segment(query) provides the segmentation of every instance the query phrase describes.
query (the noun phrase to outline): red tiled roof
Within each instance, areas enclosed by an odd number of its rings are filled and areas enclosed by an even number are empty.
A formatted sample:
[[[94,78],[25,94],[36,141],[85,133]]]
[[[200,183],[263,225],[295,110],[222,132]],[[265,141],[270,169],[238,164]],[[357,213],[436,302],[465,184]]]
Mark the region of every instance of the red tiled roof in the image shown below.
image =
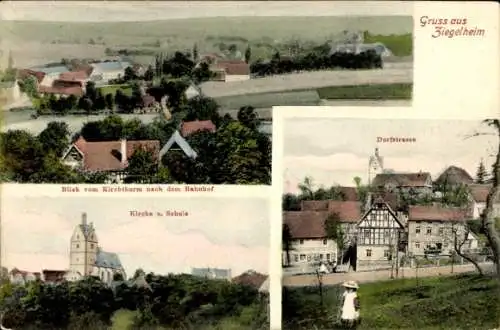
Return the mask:
[[[290,229],[291,236],[295,239],[307,239],[322,238],[327,237],[324,228],[324,223],[330,212],[324,211],[288,211],[283,213],[283,223],[287,225]]]
[[[83,95],[83,89],[80,87],[63,87],[43,86],[39,86],[38,90],[40,93],[53,94],[72,95],[77,96],[79,97]]]
[[[377,174],[373,181],[372,186],[383,186],[387,183],[394,182],[403,187],[421,187],[426,186],[427,181],[431,179],[430,173],[426,172],[419,172],[417,173],[389,173]]]
[[[257,272],[251,271],[240,274],[239,276],[238,276],[232,279],[233,283],[254,287],[255,289],[259,289],[264,282],[266,280],[268,276]]]
[[[457,221],[457,222],[466,220],[467,214],[465,210],[458,208],[447,207],[436,205],[430,206],[410,206],[409,210],[408,221],[439,221],[441,222],[446,221]]]
[[[216,127],[212,121],[210,120],[206,120],[202,121],[196,120],[197,121],[184,122],[182,123],[181,128],[181,134],[184,138],[190,135],[199,131],[206,130],[207,130],[212,133],[216,131]]]
[[[338,187],[341,192],[343,195],[346,201],[358,201],[358,195],[356,187]]]
[[[225,71],[226,75],[249,75],[250,73],[250,68],[249,64],[243,61],[239,60],[225,60],[223,61],[219,61],[215,66],[216,69],[223,70]]]
[[[125,169],[127,165],[121,162],[121,153],[122,141],[111,141],[89,142],[80,137],[73,145],[84,154],[84,169],[90,171],[116,171]],[[160,141],[156,140],[139,140],[135,141],[125,141],[126,145],[126,161],[130,158],[137,149],[141,148],[145,148],[153,152],[154,157],[158,157],[160,146]]]
[[[361,210],[361,206],[362,206],[361,202],[353,201],[328,201],[328,209],[329,213],[337,213],[339,217],[339,222],[351,222],[355,223],[359,221],[362,217]]]
[[[304,211],[327,211],[328,209],[328,200],[302,200],[301,203],[301,210]]]
[[[469,186],[471,194],[475,202],[480,203],[485,203],[490,190],[492,187],[492,185],[486,184],[471,184]]]
[[[17,76],[18,74],[18,79],[24,79],[28,77],[29,76],[34,76],[37,80],[39,84],[43,79],[45,77],[45,73],[44,72],[36,71],[28,69],[22,69],[18,71]]]
[[[88,77],[88,75],[86,71],[82,70],[78,71],[76,71],[64,72],[60,74],[58,80],[65,81],[83,81],[87,79]]]

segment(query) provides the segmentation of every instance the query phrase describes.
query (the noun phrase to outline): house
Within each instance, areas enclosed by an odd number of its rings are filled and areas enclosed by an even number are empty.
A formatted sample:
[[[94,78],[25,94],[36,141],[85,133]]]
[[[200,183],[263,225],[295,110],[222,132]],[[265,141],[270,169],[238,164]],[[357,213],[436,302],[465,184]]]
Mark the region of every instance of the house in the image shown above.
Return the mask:
[[[58,79],[59,75],[65,72],[69,72],[70,70],[68,66],[62,65],[53,65],[55,66],[51,66],[39,67],[32,68],[29,70],[40,72],[44,74],[43,79],[39,82],[39,86],[45,86],[49,87],[53,85],[54,80]]]
[[[443,206],[439,205],[432,205],[430,206],[410,206],[408,217],[408,252],[414,256],[424,255],[428,252],[433,251],[438,254],[449,255],[454,249],[456,238],[459,245],[465,240],[463,249],[478,249],[478,239],[471,233],[466,230],[467,213],[464,209]]]
[[[360,54],[360,53],[372,50],[378,55],[382,57],[388,57],[393,56],[392,51],[383,44],[379,42],[374,43],[346,43],[336,44],[331,47],[330,55],[337,53],[347,53]]]
[[[69,282],[73,282],[81,280],[84,278],[82,274],[79,272],[73,269],[71,269],[67,271],[64,276],[64,280]]]
[[[109,61],[107,62],[102,62],[92,63],[91,65],[93,68],[92,72],[89,78],[91,81],[95,82],[97,86],[108,85],[112,79],[113,80],[123,77],[125,73],[125,69],[132,66],[131,62],[123,61]]]
[[[39,86],[39,93],[43,95],[53,95],[57,98],[63,97],[67,97],[72,95],[76,97],[80,97],[84,95],[84,90],[80,87],[53,87]]]
[[[443,187],[454,187],[462,185],[468,185],[473,183],[473,178],[467,171],[462,168],[455,166],[449,166],[441,173],[435,181],[435,185]]]
[[[416,173],[381,173],[376,175],[371,184],[373,187],[390,192],[396,192],[398,191],[408,193],[414,193],[421,196],[429,195],[433,195],[433,182],[430,173],[421,171]]]
[[[198,277],[202,277],[210,279],[229,280],[227,281],[231,280],[231,269],[208,268],[207,268],[192,268],[191,276],[192,275]]]
[[[35,77],[39,87],[42,83],[43,82],[46,75],[46,73],[29,69],[22,69],[17,71],[17,80],[21,81],[31,76]],[[53,82],[50,82],[49,86],[51,86]],[[46,79],[45,84],[47,84],[48,83]]]
[[[58,78],[54,81],[53,86],[59,86],[57,85],[66,86],[77,86],[82,87],[85,91],[85,86],[89,78],[87,71],[83,70],[79,71],[77,71],[67,72],[61,73]]]
[[[397,215],[386,202],[379,198],[373,202],[370,208],[364,215],[358,223],[357,251],[356,252],[358,267],[379,265],[383,266],[391,264],[393,258],[400,250],[400,246],[405,237],[405,230],[404,225]]]
[[[30,282],[32,282],[37,280],[41,280],[41,274],[38,272],[34,272],[34,273],[26,271],[23,271],[16,268],[13,268],[9,273],[9,278],[11,283],[17,285],[24,285]]]
[[[244,61],[240,60],[220,60],[210,67],[210,70],[215,73],[215,78],[212,80],[228,82],[243,81],[250,79],[250,68],[249,64]]]
[[[212,121],[208,120],[203,121],[195,120],[196,121],[182,122],[179,129],[175,131],[167,142],[162,148],[159,153],[159,159],[162,159],[167,152],[171,150],[176,150],[181,151],[189,158],[194,159],[198,156],[196,151],[189,145],[185,138],[195,133],[200,131],[204,131],[215,132],[216,128]]]
[[[293,267],[299,267],[303,269],[313,266],[321,261],[326,262],[337,262],[337,243],[332,239],[327,238],[325,227],[325,221],[328,217],[329,211],[287,211],[283,213],[283,224],[289,227],[291,239],[289,243],[290,248],[289,251],[284,250],[282,254],[283,260],[283,264]]]
[[[199,87],[192,84],[186,89],[185,94],[185,95],[188,100],[201,95],[201,90]]]
[[[232,279],[232,282],[240,285],[244,285],[252,287],[256,289],[257,290],[259,290],[268,277],[268,276],[257,272],[253,270],[249,270],[237,276]]]
[[[65,281],[65,277],[67,272],[66,270],[49,270],[46,269],[42,270],[42,277],[44,282],[50,284],[55,284],[60,283]]]
[[[197,120],[193,121],[185,121],[181,123],[180,132],[183,137],[187,137],[195,133],[202,131],[207,131],[211,133],[215,133],[216,131],[216,127],[214,123],[210,120],[206,120],[200,121],[201,120]]]
[[[115,274],[121,274],[125,279],[125,271],[117,254],[104,251],[100,248],[95,228],[92,223],[87,223],[87,215],[83,212],[81,222],[76,226],[71,237],[70,248],[70,271],[75,274],[79,274],[84,277],[87,276],[96,276],[103,282],[110,285]]]
[[[479,219],[484,211],[486,207],[486,203],[489,192],[493,185],[487,184],[471,184],[469,185],[471,200],[471,215],[473,219]],[[494,217],[500,217],[500,201],[494,201],[493,209],[494,213]]]
[[[125,139],[117,141],[110,141],[88,142],[81,136],[71,145],[70,145],[62,157],[62,162],[66,165],[78,170],[85,172],[103,172],[109,174],[110,180],[114,182],[122,182],[127,175],[126,170],[128,163],[128,159],[133,155],[136,150],[143,149],[151,151],[156,161],[159,161],[160,147],[160,142],[157,140],[143,140],[129,141]]]

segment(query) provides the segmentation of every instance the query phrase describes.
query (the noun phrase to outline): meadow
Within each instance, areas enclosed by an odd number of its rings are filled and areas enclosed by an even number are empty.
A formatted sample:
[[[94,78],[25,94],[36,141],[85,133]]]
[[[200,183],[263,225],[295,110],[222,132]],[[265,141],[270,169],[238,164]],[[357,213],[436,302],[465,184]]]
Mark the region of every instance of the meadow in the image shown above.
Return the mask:
[[[477,275],[466,274],[452,277],[415,278],[361,284],[359,292],[362,322],[357,330],[392,329],[422,330],[453,329],[457,330],[476,329],[491,329],[497,326],[499,312],[498,285],[491,277],[481,277]],[[336,318],[340,299],[341,289],[337,286],[323,287],[323,304],[321,301],[318,286],[301,288],[284,288],[283,295],[283,329],[335,329]]]
[[[59,60],[63,57],[94,57],[105,56],[106,48],[117,49],[141,50],[145,52],[171,52],[177,50],[191,50],[195,42],[201,52],[210,52],[218,50],[221,43],[229,45],[234,44],[243,52],[248,44],[252,45],[252,58],[267,58],[277,50],[285,52],[297,41],[306,46],[321,43],[335,38],[345,30],[369,31],[367,42],[383,41],[387,43],[397,56],[410,56],[412,52],[412,41],[413,21],[411,16],[378,16],[376,17],[229,17],[199,18],[138,22],[109,22],[101,23],[10,21],[0,23],[6,39],[15,56],[16,65],[23,66]],[[150,63],[152,57],[137,55],[138,61]]]

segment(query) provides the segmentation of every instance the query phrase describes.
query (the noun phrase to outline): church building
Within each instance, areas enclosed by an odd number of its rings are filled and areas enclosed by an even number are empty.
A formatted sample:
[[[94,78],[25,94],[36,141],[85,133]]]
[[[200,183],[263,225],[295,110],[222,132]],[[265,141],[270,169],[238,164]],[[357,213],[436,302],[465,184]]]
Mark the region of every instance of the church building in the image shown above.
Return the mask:
[[[110,285],[115,274],[121,274],[125,279],[126,275],[124,269],[118,256],[116,253],[106,252],[101,249],[99,245],[95,229],[93,223],[87,223],[87,215],[83,212],[81,223],[75,227],[71,238],[70,255],[70,268],[67,274],[67,280],[77,280],[87,276],[95,276],[100,278],[102,282]]]

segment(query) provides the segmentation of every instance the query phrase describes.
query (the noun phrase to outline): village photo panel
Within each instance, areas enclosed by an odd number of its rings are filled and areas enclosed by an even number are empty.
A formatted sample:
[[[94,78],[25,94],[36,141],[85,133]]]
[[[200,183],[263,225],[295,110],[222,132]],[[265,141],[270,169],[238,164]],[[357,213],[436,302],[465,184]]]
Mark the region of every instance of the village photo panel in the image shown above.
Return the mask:
[[[27,183],[114,183],[259,184],[271,185],[272,106],[361,105],[411,105],[413,92],[413,31],[412,4],[401,4],[398,9],[367,12],[363,6],[340,10],[321,2],[298,4],[267,2],[258,4],[229,2],[223,6],[211,2],[197,3],[196,8],[173,2],[155,2],[135,7],[133,12],[118,1],[67,6],[53,2],[41,21],[38,12],[45,10],[45,4],[3,3],[8,34],[2,35],[0,107],[4,108],[2,132],[6,162],[4,181]]]
[[[81,330],[170,328],[175,329],[269,329],[269,247],[270,237],[269,204],[267,199],[258,197],[243,198],[231,197],[172,197],[168,199],[157,197],[83,197],[23,196],[18,193],[2,197],[1,257],[0,261],[1,277],[0,326],[10,329],[77,329]]]
[[[475,120],[449,120],[370,118],[340,118],[324,117],[287,117],[283,118],[282,273],[282,329],[304,329],[317,328],[342,329],[352,326],[362,329],[400,329],[409,327],[423,329],[438,325],[458,329],[464,324],[480,328],[493,328],[497,320],[493,316],[470,321],[468,309],[483,300],[484,308],[494,316],[498,303],[495,299],[484,300],[488,291],[476,294],[475,287],[491,288],[488,277],[481,277],[474,282],[475,275],[493,273],[493,253],[483,227],[483,217],[492,221],[500,216],[500,201],[494,200],[490,211],[486,211],[487,198],[493,188],[495,160],[499,151],[500,124],[495,119]],[[448,319],[433,311],[449,304],[466,311]],[[405,315],[388,319],[379,315]],[[449,302],[443,302],[439,296],[450,296]],[[415,291],[427,299],[424,305]]]

